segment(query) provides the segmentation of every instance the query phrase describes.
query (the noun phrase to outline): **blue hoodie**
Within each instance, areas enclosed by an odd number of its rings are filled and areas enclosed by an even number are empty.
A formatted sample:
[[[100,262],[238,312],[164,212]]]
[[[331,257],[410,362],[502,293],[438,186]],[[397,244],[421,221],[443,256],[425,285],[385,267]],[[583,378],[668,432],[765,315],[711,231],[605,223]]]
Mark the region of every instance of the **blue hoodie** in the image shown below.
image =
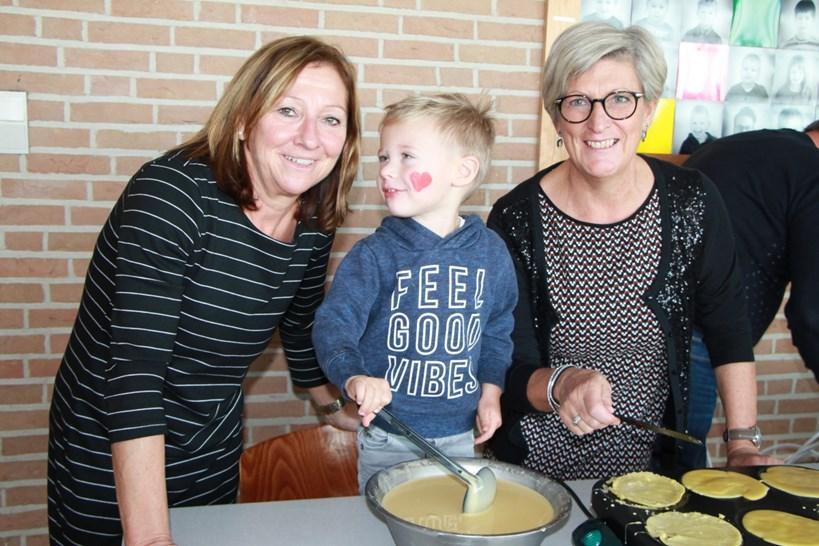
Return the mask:
[[[511,362],[513,317],[518,291],[514,269],[508,250],[498,235],[486,228],[479,216],[467,216],[461,228],[443,238],[411,219],[387,217],[373,234],[355,244],[337,269],[330,291],[315,316],[313,339],[320,365],[329,379],[340,388],[353,374],[387,378],[393,392],[393,400],[388,409],[425,437],[434,438],[461,433],[473,428],[481,383],[491,383],[503,388],[506,371]]]

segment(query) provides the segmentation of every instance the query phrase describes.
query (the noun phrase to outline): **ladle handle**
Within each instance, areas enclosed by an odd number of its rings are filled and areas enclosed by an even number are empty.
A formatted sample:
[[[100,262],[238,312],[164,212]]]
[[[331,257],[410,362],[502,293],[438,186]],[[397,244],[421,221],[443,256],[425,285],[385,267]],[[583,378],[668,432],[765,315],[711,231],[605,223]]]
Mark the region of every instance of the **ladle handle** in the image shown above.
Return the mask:
[[[469,486],[475,488],[479,487],[478,478],[449,457],[428,441],[389,412],[386,408],[382,408],[377,414],[392,426],[399,430],[401,433],[426,453],[430,455],[452,472]]]

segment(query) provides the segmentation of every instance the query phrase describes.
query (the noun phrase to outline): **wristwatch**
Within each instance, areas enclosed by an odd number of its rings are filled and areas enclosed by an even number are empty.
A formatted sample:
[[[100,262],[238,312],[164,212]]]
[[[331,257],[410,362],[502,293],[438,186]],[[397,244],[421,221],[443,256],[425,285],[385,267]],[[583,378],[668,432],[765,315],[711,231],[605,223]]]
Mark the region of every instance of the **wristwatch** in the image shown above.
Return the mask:
[[[329,415],[337,412],[341,410],[344,406],[346,402],[343,397],[339,397],[331,403],[324,405],[318,406],[317,410],[319,414],[324,415]]]
[[[723,434],[723,440],[726,442],[733,440],[750,440],[756,447],[760,447],[762,438],[761,431],[757,425],[753,425],[752,427],[744,428],[726,429]]]

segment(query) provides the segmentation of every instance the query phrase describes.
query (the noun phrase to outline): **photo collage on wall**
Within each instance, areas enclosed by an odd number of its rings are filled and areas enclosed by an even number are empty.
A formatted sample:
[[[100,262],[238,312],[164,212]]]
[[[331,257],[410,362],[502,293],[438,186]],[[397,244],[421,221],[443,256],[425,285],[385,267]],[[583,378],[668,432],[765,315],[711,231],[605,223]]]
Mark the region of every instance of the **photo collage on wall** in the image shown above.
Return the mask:
[[[644,153],[690,153],[705,142],[739,132],[765,128],[789,128],[800,130],[819,117],[819,21],[817,11],[818,0],[582,0],[581,19],[607,22],[620,28],[635,24],[649,31],[662,46],[668,67],[666,83],[647,137],[637,150]]]

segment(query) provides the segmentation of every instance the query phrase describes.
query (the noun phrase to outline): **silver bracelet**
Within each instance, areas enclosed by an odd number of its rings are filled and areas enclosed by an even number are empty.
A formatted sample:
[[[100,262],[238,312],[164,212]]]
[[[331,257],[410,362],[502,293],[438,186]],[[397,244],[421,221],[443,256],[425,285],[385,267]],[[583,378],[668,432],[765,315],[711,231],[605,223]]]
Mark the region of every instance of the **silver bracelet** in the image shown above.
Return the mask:
[[[576,366],[568,365],[561,365],[554,369],[547,384],[547,398],[553,411],[558,412],[560,407],[559,403],[554,396],[554,388],[558,379],[566,370],[572,368],[577,370]]]

